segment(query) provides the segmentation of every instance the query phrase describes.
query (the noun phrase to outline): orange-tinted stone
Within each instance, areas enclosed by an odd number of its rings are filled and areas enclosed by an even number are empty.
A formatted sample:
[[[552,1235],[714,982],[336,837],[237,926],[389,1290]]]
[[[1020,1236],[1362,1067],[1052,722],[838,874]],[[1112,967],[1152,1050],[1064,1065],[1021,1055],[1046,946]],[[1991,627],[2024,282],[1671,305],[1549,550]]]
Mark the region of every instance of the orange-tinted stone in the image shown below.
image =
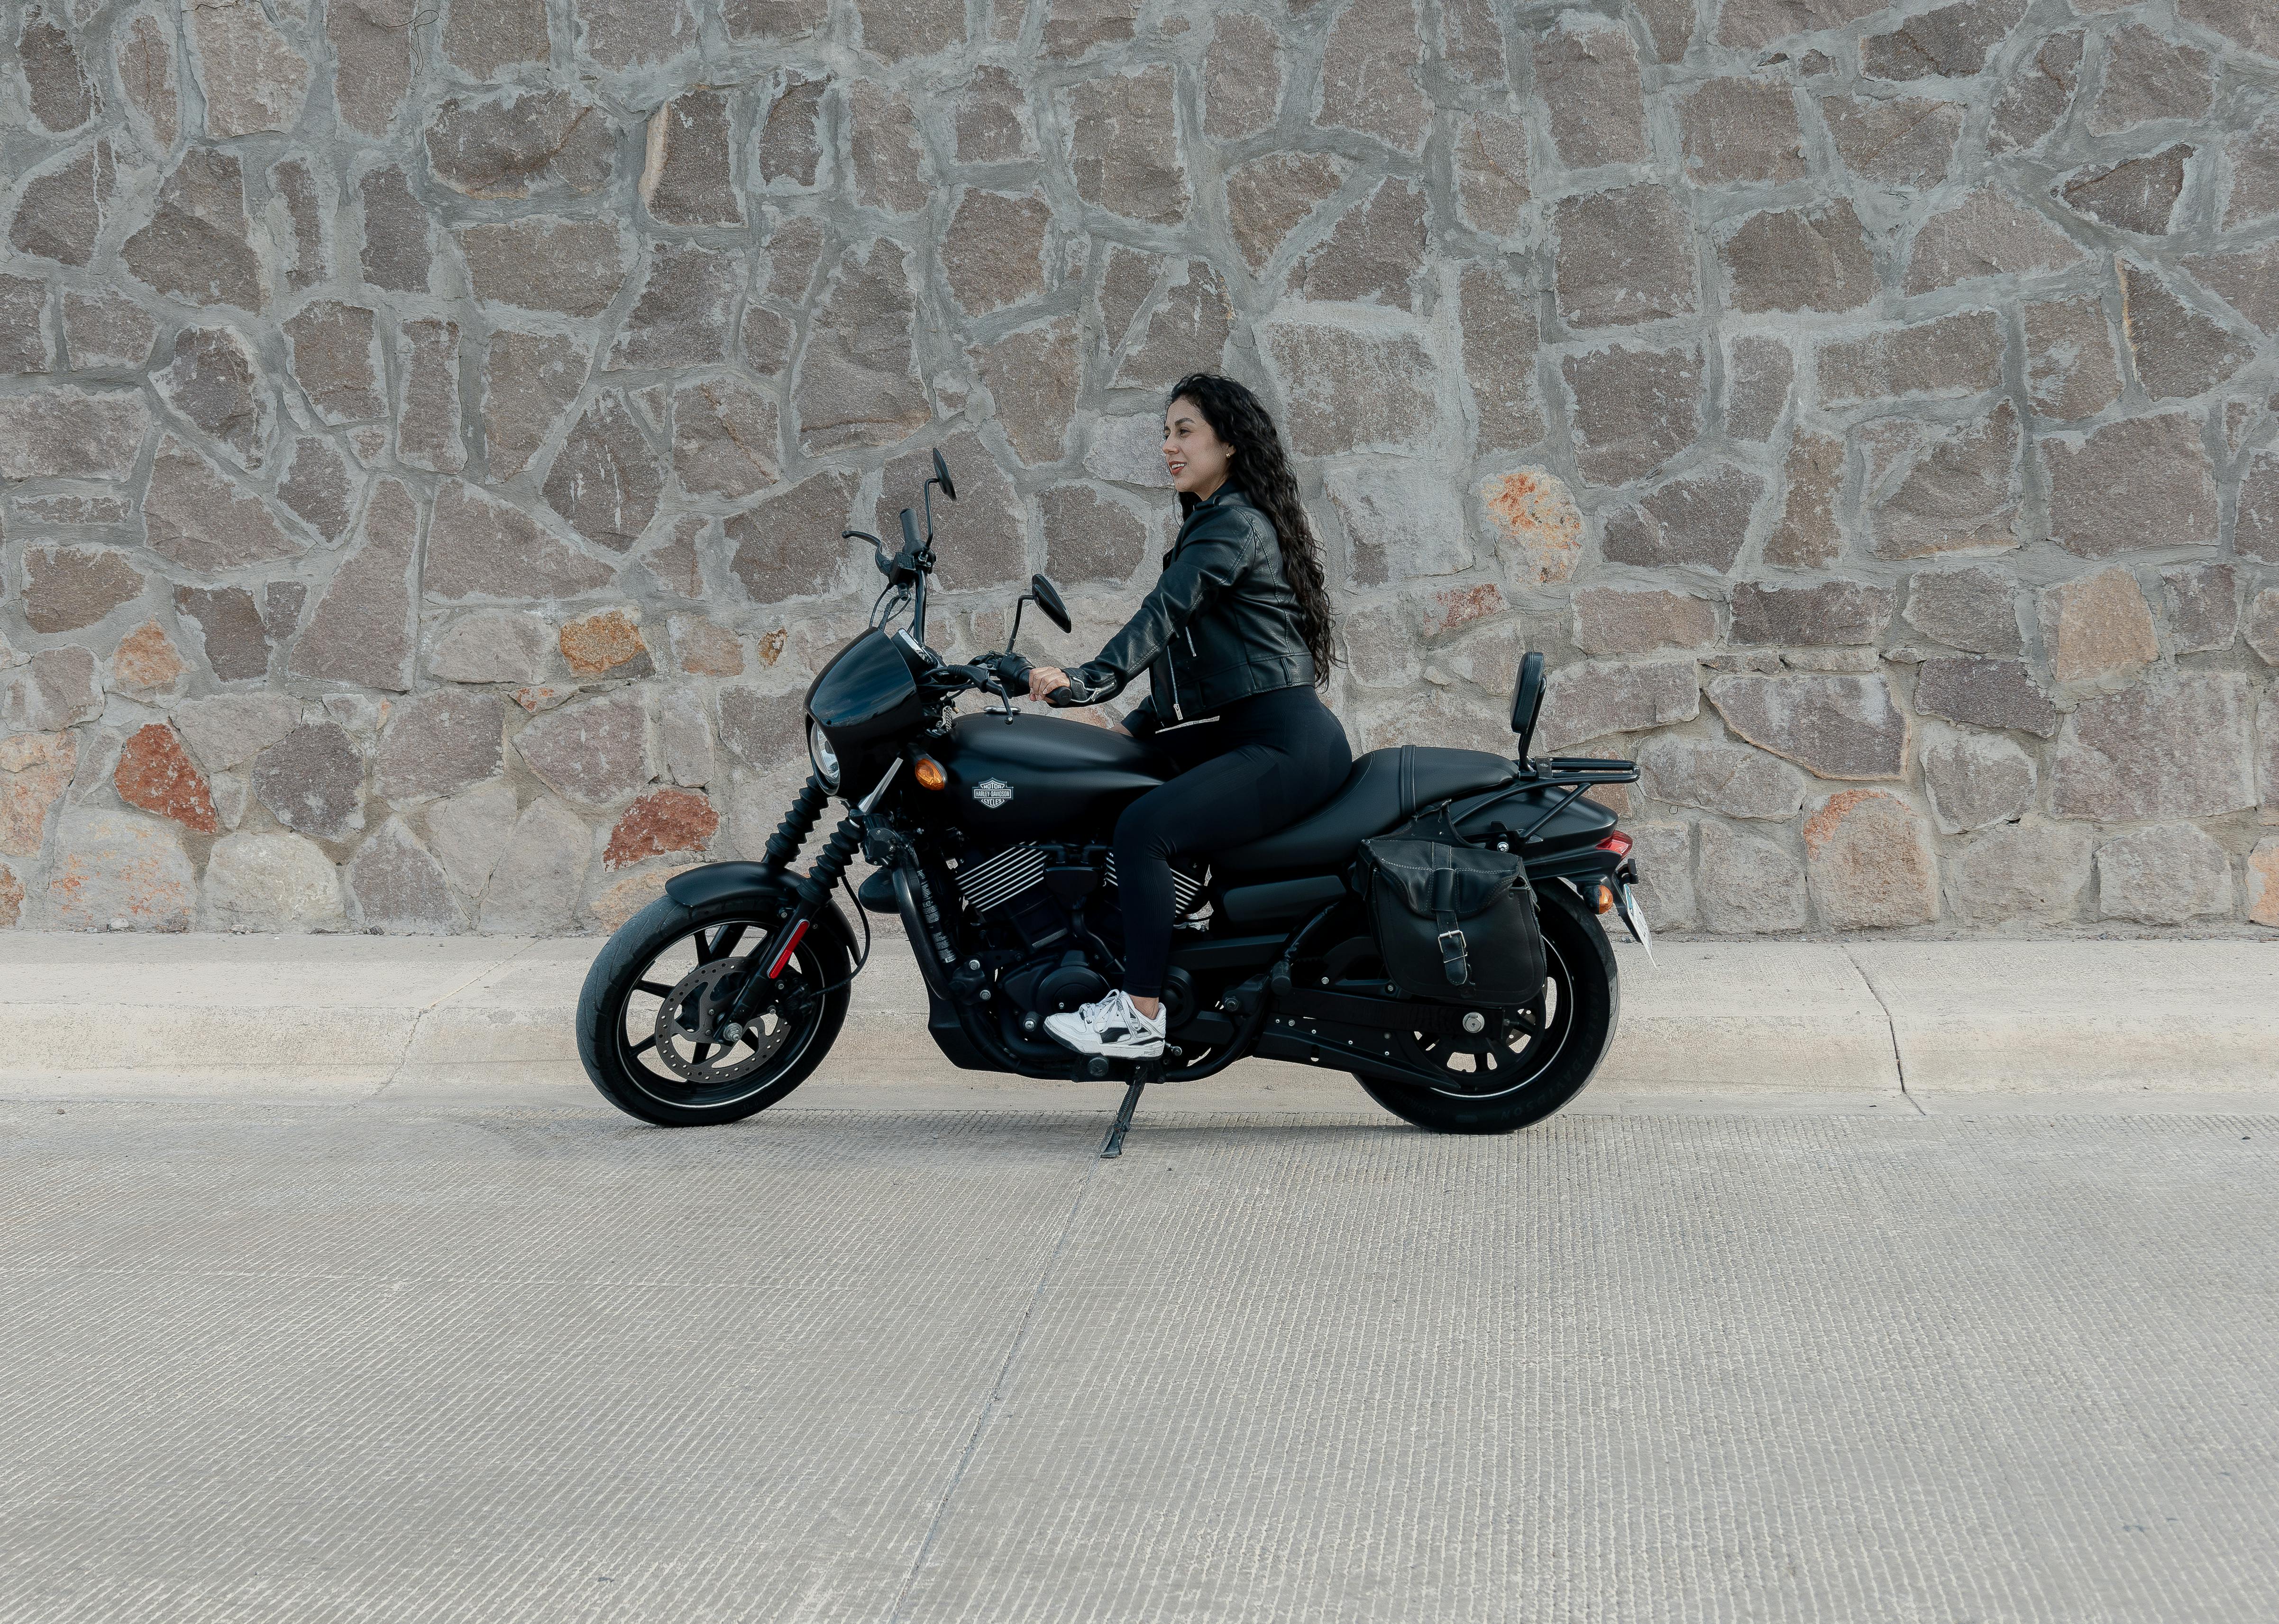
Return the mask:
[[[788,634],[787,628],[779,628],[764,635],[757,640],[756,650],[762,664],[771,667],[778,660],[785,647]]]
[[[1515,576],[1524,586],[1554,585],[1570,578],[1582,556],[1583,518],[1569,490],[1556,476],[1539,469],[1523,469],[1488,479],[1479,492],[1487,509],[1501,532],[1507,548],[1516,552]]]
[[[12,928],[20,922],[22,907],[26,893],[22,882],[5,863],[0,863],[0,929]]]
[[[160,689],[171,686],[188,668],[159,623],[152,619],[124,638],[112,656],[113,675],[119,685],[132,688]]]
[[[46,815],[72,778],[77,763],[76,743],[72,733],[20,734],[0,741],[0,852],[19,856],[34,856],[40,851]]]
[[[606,868],[621,869],[668,852],[701,850],[718,830],[719,816],[703,794],[687,789],[664,788],[641,797],[626,810],[615,826],[603,856]]]
[[[581,676],[599,675],[643,658],[648,652],[638,625],[620,609],[609,609],[564,624],[559,634],[559,647],[572,672]]]
[[[113,779],[121,799],[129,804],[173,820],[198,832],[219,833],[221,827],[207,779],[190,759],[174,730],[165,723],[152,723],[137,731],[123,746]]]
[[[1507,606],[1499,587],[1490,582],[1467,587],[1445,589],[1431,595],[1424,610],[1424,633],[1433,638],[1500,611]]]

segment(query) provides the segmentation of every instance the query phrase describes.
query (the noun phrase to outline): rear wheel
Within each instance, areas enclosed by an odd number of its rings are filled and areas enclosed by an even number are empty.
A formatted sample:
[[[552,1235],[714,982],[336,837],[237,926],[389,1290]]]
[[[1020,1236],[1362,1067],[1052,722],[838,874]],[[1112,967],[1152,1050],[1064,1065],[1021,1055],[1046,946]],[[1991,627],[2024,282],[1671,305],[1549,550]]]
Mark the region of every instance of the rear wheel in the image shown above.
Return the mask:
[[[812,1073],[835,1041],[848,1005],[849,956],[840,932],[821,917],[801,938],[764,1006],[730,1030],[726,1003],[755,955],[773,935],[790,900],[764,895],[723,899],[693,909],[660,897],[612,935],[587,975],[578,1009],[580,1056],[599,1092],[627,1114],[662,1126],[719,1124],[751,1115],[786,1097]]]
[[[1559,1111],[1587,1084],[1612,1041],[1619,1015],[1619,987],[1613,952],[1595,918],[1548,881],[1537,893],[1547,968],[1543,998],[1498,1032],[1492,1029],[1477,1037],[1416,1033],[1401,1034],[1395,1047],[1408,1066],[1446,1077],[1446,1086],[1426,1086],[1354,1072],[1363,1089],[1388,1111],[1423,1129],[1451,1133],[1505,1133],[1531,1125]]]

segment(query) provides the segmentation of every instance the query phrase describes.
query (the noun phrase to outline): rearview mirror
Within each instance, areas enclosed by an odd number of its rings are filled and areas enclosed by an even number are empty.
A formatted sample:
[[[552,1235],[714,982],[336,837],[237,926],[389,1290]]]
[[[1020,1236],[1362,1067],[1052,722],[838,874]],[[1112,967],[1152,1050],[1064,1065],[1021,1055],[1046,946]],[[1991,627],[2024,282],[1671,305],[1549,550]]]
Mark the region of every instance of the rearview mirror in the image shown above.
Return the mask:
[[[932,453],[935,480],[943,491],[946,497],[953,501],[956,500],[956,494],[949,470],[938,447]]]
[[[1032,576],[1031,594],[1047,617],[1065,634],[1072,631],[1072,620],[1057,590],[1047,576],[1040,573]]]

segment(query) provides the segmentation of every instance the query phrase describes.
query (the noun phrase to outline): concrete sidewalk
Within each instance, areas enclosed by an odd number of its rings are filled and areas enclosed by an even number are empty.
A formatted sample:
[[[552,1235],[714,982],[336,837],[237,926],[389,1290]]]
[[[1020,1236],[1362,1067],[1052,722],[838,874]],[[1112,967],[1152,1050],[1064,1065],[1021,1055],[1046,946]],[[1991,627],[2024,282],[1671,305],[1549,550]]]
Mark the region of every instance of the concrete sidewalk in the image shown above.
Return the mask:
[[[1975,1108],[2142,1103],[2173,1108],[2279,1102],[2279,940],[1953,942],[1876,940],[1663,944],[1656,965],[1624,944],[1621,1035],[1587,1098],[1598,1109],[1812,1099],[1840,1107]],[[558,1103],[582,1097],[571,1015],[597,938],[11,935],[0,938],[0,1095],[173,1095],[515,1098]],[[923,1034],[924,992],[903,939],[882,931],[840,1046],[802,1102],[853,1105],[917,1091],[925,1105],[1036,1105],[1035,1084],[954,1070]],[[1345,1108],[1354,1097],[1344,1076],[1254,1061],[1182,1097],[1199,1108]]]

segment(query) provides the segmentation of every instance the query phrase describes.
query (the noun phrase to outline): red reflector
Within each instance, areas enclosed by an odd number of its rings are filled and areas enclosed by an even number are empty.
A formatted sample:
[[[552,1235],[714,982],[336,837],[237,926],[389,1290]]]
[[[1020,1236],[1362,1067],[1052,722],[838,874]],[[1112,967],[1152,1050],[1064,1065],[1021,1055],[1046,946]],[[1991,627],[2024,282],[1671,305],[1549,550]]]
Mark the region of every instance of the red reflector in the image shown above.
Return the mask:
[[[809,928],[810,921],[801,920],[794,928],[790,937],[768,969],[768,978],[773,979],[779,977]]]
[[[1619,856],[1627,856],[1635,844],[1628,835],[1618,831],[1610,834],[1596,845],[1598,849],[1609,851]]]

